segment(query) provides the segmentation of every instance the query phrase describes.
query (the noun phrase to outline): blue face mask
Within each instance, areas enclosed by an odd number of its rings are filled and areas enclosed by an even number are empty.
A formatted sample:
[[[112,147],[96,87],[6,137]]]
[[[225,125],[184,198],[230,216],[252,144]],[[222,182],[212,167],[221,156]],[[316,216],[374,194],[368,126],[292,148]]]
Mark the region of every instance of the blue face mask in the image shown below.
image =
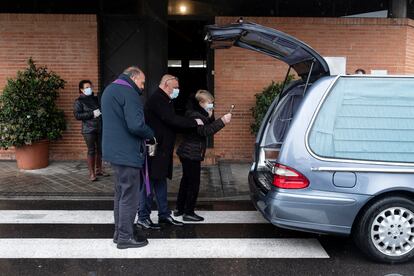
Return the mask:
[[[214,108],[214,104],[213,103],[209,103],[204,107],[205,111],[207,111],[208,112],[213,110]]]
[[[174,99],[178,97],[179,93],[179,89],[178,88],[174,88],[171,94],[170,95],[171,99]]]
[[[87,88],[85,88],[83,92],[86,96],[88,96],[92,95],[92,91],[93,92],[91,88],[89,87]]]

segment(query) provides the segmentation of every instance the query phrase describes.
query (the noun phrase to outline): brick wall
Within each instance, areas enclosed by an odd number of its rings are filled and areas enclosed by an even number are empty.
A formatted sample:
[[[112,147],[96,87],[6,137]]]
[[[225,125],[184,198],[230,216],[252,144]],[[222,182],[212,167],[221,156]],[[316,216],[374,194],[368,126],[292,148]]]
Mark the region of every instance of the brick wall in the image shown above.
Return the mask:
[[[414,21],[411,20],[407,22],[409,26],[407,29],[406,46],[407,44],[406,52],[406,56],[405,73],[410,74],[414,74]]]
[[[352,73],[358,68],[363,68],[369,73],[371,69],[387,69],[389,74],[397,74],[414,73],[414,36],[413,21],[408,19],[372,19],[350,18],[245,18],[246,21],[250,21],[280,30],[296,37],[308,44],[323,56],[342,56],[347,58],[347,72]],[[215,83],[216,111],[217,115],[225,113],[233,102],[236,106],[232,123],[215,136],[215,154],[223,159],[251,160],[253,150],[254,138],[250,133],[250,126],[252,119],[250,108],[255,104],[254,94],[259,92],[273,80],[278,81],[282,80],[286,74],[287,66],[276,60],[248,50],[237,48],[215,51]],[[237,17],[216,17],[216,24],[225,24],[237,21]]]
[[[0,92],[5,87],[6,78],[15,77],[17,70],[25,69],[27,60],[31,55],[38,65],[46,65],[49,69],[54,71],[67,81],[66,88],[60,92],[58,103],[59,107],[64,109],[69,129],[64,134],[64,138],[51,144],[50,158],[55,160],[84,158],[86,149],[80,131],[80,123],[74,119],[72,111],[73,102],[78,96],[78,82],[82,79],[90,79],[95,85],[96,92],[98,90],[98,58],[97,21],[95,15],[60,15],[38,14],[0,14]],[[14,159],[13,149],[6,151],[0,151],[0,159]]]
[[[26,61],[29,56],[33,57],[39,65],[44,65],[56,72],[69,83],[61,93],[58,105],[65,110],[68,126],[63,139],[53,143],[51,147],[51,159],[60,160],[83,159],[86,149],[80,131],[80,122],[74,120],[72,113],[72,105],[78,94],[77,85],[80,79],[89,78],[96,86],[98,82],[98,48],[96,15],[0,14],[0,92],[4,86],[8,77],[14,77],[17,70],[26,68]],[[368,72],[372,69],[386,69],[391,74],[414,73],[414,21],[406,19],[317,18],[275,18],[264,17],[245,19],[284,31],[304,41],[324,56],[345,56],[347,60],[347,71],[351,73],[358,68],[363,68]],[[288,66],[276,60],[244,49],[233,48],[228,50],[217,50],[215,56],[215,78],[216,114],[220,115],[228,111],[231,103],[236,105],[232,123],[216,135],[214,152],[210,150],[213,161],[215,155],[222,159],[251,160],[254,138],[250,133],[250,125],[252,121],[250,108],[255,104],[254,94],[259,92],[273,80],[278,81],[282,80]],[[236,22],[237,17],[216,17],[217,24]],[[0,159],[14,159],[13,150],[0,151]]]

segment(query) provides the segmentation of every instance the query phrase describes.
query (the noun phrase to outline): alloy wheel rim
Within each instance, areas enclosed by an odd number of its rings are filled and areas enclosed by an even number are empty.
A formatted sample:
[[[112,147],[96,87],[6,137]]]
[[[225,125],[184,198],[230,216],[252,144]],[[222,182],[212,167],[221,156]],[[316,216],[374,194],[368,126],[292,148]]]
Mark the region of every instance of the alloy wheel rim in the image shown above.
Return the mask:
[[[376,248],[383,254],[388,256],[395,257],[401,256],[406,254],[413,250],[414,246],[414,214],[412,211],[402,207],[391,207],[386,209],[376,216],[372,224],[371,231],[371,239]]]

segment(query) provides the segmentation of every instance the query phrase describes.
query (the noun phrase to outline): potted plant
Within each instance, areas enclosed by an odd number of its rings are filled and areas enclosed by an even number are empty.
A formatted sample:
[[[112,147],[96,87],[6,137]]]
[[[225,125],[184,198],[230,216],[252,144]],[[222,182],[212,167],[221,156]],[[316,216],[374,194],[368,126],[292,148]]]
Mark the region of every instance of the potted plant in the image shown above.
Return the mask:
[[[7,83],[0,98],[0,148],[7,149],[11,147],[15,147],[16,160],[18,168],[23,169],[36,169],[48,167],[49,141],[59,139],[66,128],[66,124],[63,111],[58,109],[55,102],[58,97],[58,90],[64,88],[65,81],[52,71],[48,71],[46,67],[37,67],[31,57],[28,61],[28,67],[23,71],[18,71],[16,78],[7,80]]]

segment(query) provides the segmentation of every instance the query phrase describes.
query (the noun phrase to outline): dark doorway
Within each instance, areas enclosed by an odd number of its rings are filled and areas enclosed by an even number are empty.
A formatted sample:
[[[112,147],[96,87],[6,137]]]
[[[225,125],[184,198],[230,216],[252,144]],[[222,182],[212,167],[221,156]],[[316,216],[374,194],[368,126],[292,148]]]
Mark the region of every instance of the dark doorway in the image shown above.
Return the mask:
[[[204,26],[214,20],[168,20],[168,72],[178,77],[180,84],[180,95],[175,101],[176,110],[178,114],[184,114],[186,108],[186,104],[190,95],[195,93],[199,89],[206,89],[213,93],[212,88],[212,84],[208,78],[208,69],[207,65],[209,51],[204,40]]]
[[[168,20],[168,72],[178,77],[180,84],[180,95],[174,102],[175,109],[177,114],[184,115],[187,108],[187,104],[191,95],[195,94],[198,89],[205,89],[214,95],[213,87],[214,87],[212,74],[214,57],[213,51],[209,49],[204,41],[204,27],[209,24],[213,24],[215,18],[207,19],[181,19]],[[213,147],[213,137],[208,137],[207,144],[208,147]]]

